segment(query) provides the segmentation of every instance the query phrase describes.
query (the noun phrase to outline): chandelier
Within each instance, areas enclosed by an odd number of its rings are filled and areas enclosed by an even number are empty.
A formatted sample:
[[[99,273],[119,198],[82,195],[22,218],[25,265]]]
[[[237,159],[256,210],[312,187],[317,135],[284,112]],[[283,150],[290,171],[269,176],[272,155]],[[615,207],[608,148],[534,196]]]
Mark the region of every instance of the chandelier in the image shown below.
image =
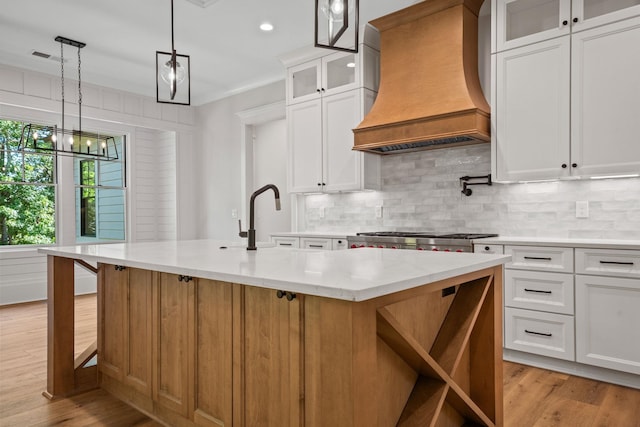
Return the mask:
[[[99,159],[104,160],[118,160],[118,151],[114,136],[82,131],[82,103],[81,70],[81,57],[80,50],[87,44],[59,36],[54,39],[60,43],[61,73],[61,121],[62,127],[33,124],[29,123],[24,125],[21,136],[19,150],[25,152],[50,152],[57,155]],[[65,129],[65,88],[64,65],[64,45],[69,45],[77,48],[78,64],[78,129]]]

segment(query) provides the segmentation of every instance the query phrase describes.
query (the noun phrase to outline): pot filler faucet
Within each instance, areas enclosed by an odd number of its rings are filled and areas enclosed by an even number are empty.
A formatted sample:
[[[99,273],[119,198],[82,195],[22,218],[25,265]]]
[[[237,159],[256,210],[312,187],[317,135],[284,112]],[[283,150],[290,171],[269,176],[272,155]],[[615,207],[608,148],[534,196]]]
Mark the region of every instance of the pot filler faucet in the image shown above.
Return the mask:
[[[262,193],[272,188],[275,196],[275,204],[276,210],[281,210],[280,197],[278,188],[272,184],[268,184],[256,190],[251,196],[250,199],[250,222],[248,231],[242,231],[241,220],[238,220],[239,224],[239,237],[248,237],[248,243],[247,250],[256,250],[255,232],[256,232],[254,224],[254,206],[255,198]]]

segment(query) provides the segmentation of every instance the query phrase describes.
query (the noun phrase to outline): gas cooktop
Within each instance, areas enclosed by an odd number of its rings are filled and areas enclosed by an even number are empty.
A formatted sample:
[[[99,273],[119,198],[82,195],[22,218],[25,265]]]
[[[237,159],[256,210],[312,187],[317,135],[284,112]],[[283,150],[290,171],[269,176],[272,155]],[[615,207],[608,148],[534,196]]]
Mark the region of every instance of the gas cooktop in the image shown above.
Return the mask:
[[[400,237],[423,238],[459,239],[466,239],[466,240],[490,237],[497,237],[497,234],[483,233],[447,233],[423,232],[401,231],[379,231],[377,232],[361,232],[356,234],[359,236],[388,237]]]

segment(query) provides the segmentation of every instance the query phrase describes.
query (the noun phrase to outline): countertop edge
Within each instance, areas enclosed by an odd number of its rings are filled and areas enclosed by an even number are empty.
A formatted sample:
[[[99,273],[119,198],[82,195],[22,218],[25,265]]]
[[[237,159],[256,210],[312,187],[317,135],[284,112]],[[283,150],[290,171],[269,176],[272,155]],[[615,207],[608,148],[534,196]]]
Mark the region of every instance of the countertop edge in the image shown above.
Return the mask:
[[[604,239],[565,238],[543,237],[516,237],[501,236],[497,237],[493,237],[473,240],[473,244],[490,244],[513,245],[540,246],[565,247],[601,249],[615,249],[640,250],[640,240]]]

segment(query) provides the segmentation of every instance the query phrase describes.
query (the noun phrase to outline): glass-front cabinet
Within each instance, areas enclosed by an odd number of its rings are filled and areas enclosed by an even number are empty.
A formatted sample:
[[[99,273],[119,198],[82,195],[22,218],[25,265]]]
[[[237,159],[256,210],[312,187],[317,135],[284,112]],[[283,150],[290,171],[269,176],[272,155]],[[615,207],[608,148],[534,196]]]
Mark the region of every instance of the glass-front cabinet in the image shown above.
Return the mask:
[[[287,89],[288,105],[317,98],[323,95],[328,95],[356,88],[359,83],[358,79],[360,66],[356,53],[338,52],[333,54],[294,66],[288,69]]]
[[[640,14],[640,0],[495,0],[495,11],[497,18],[496,23],[494,53],[568,34],[572,32],[580,31],[635,16]]]

